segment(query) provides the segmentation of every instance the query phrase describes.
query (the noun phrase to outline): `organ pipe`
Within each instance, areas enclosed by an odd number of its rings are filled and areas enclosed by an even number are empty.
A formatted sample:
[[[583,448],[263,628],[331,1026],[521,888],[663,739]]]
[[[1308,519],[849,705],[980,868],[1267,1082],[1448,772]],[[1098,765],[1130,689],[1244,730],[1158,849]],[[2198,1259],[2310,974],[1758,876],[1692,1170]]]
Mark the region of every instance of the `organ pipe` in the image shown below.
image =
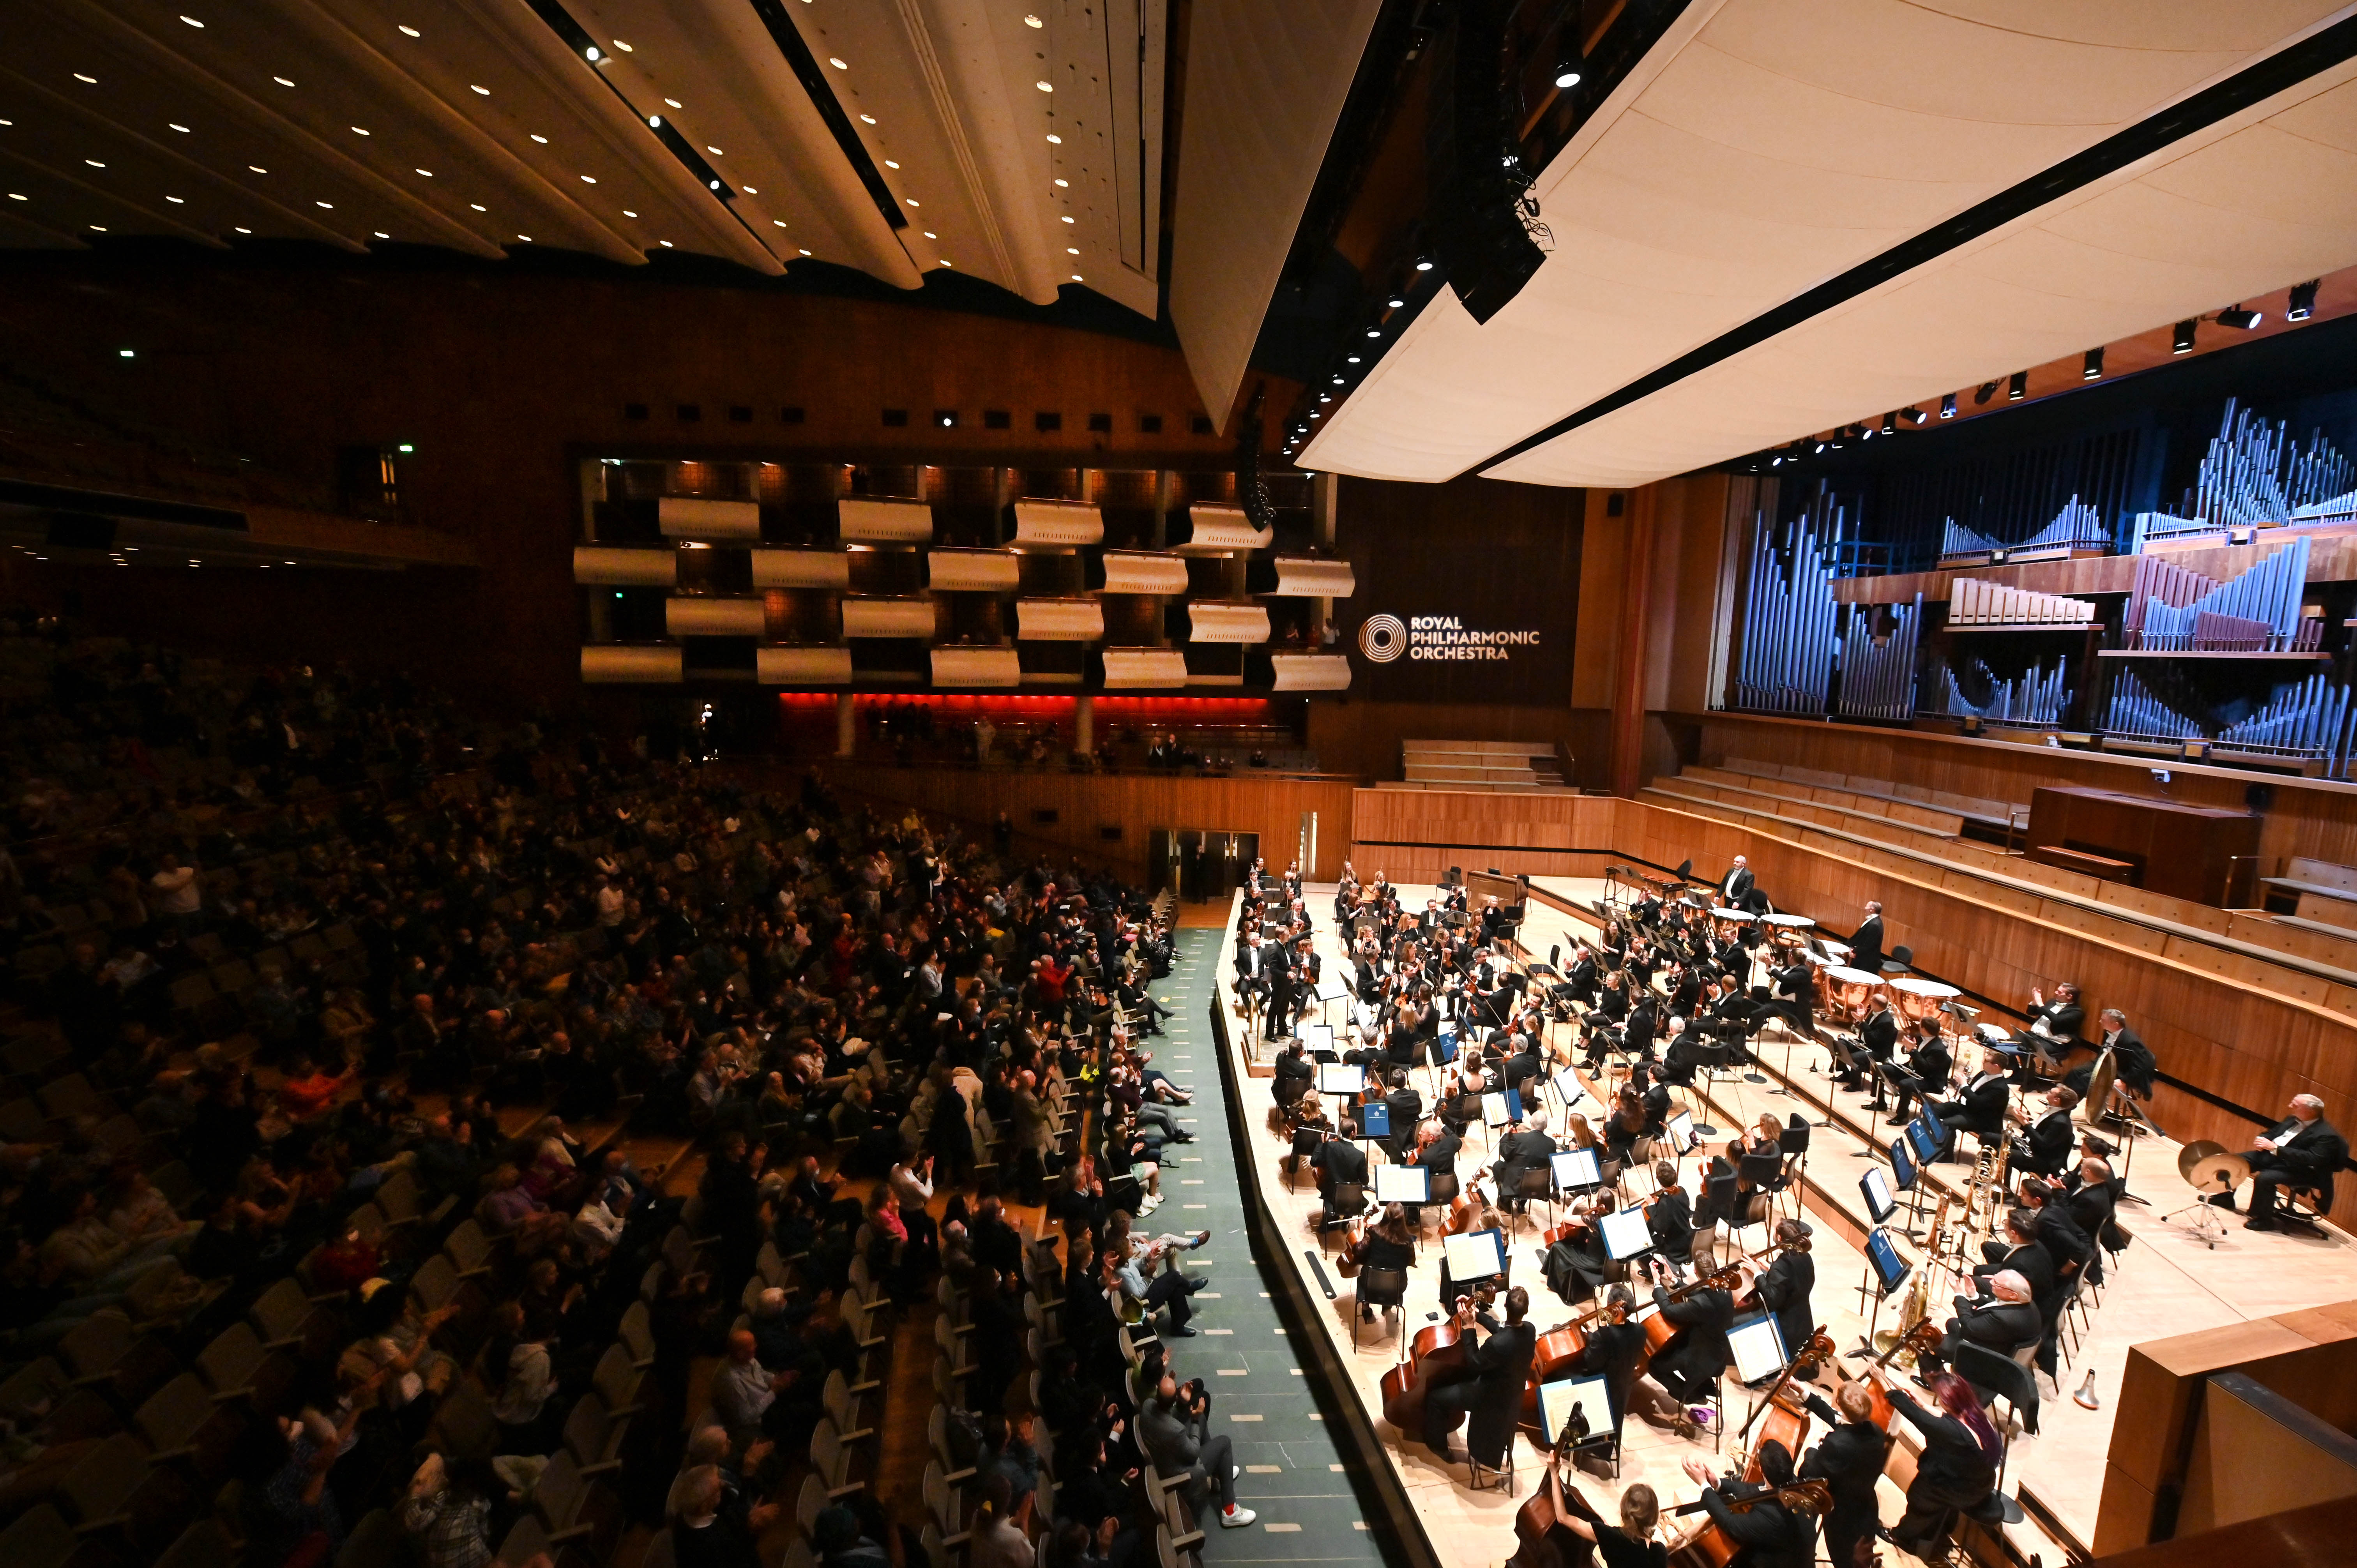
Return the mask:
[[[1741,655],[1737,676],[1736,706],[1746,709],[1823,716],[1835,644],[1835,607],[1829,548],[1820,542],[1820,521],[1805,514],[1789,528],[1786,551],[1779,552],[1764,518],[1756,534],[1747,578]],[[1843,513],[1833,506],[1827,539],[1837,542],[1842,533]]]
[[[1892,607],[1893,625],[1884,636],[1875,636],[1876,606],[1854,606],[1843,639],[1840,662],[1842,675],[1837,711],[1844,716],[1903,719],[1911,715],[1915,707],[1916,657],[1921,629],[1922,597],[1919,592],[1911,604]]]

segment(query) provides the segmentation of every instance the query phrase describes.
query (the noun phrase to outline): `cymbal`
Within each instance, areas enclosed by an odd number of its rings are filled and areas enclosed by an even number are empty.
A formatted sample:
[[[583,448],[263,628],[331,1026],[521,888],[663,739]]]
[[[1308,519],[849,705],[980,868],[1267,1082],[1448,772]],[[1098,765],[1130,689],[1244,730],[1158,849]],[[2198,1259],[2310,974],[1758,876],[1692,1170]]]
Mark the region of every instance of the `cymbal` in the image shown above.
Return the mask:
[[[2202,1161],[2213,1155],[2227,1152],[2222,1144],[2214,1141],[2201,1140],[2186,1144],[2179,1152],[2177,1163],[2179,1176],[2190,1183],[2195,1182],[2193,1173]]]
[[[2250,1181],[2252,1176],[2249,1159],[2242,1154],[2222,1152],[2207,1156],[2197,1165],[2190,1181],[2198,1189],[2212,1193],[2231,1192]]]

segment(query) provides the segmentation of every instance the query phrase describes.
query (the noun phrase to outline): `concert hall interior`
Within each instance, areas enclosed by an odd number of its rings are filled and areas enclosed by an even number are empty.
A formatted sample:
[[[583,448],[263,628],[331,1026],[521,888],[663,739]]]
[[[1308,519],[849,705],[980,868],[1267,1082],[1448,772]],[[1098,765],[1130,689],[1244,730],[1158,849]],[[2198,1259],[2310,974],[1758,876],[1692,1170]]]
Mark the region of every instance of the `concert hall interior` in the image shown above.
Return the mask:
[[[1915,1568],[2357,1563],[2357,7],[2319,0],[59,0],[0,13],[0,1568]]]

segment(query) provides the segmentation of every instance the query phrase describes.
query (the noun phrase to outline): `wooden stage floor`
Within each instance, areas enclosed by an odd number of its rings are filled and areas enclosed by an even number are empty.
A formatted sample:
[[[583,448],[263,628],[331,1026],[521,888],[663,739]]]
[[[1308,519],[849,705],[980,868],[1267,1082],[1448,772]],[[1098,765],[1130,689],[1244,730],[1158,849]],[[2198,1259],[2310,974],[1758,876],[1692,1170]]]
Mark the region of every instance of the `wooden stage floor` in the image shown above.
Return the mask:
[[[2083,1543],[2093,1535],[2120,1374],[2132,1344],[2357,1296],[2357,1250],[2339,1232],[2321,1242],[2283,1234],[2245,1235],[2233,1217],[2214,1249],[2167,1217],[2195,1197],[2177,1175],[2175,1144],[2147,1136],[2127,1163],[2129,1190],[2149,1206],[2122,1205],[2122,1224],[2134,1237],[2058,1391],[2041,1380],[2040,1434],[2015,1440],[2004,1487],[2031,1491],[2032,1519],[2010,1532],[2022,1559],[2066,1560],[2063,1536]],[[1230,1041],[1228,1078],[1254,1150],[1238,1177],[1254,1186],[1348,1383],[1381,1438],[1381,1451],[1441,1561],[1452,1566],[1498,1563],[1513,1551],[1512,1513],[1540,1476],[1540,1456],[1526,1436],[1518,1438],[1518,1496],[1468,1489],[1464,1464],[1447,1465],[1415,1440],[1403,1441],[1380,1417],[1380,1379],[1400,1356],[1400,1324],[1410,1334],[1437,1317],[1437,1250],[1428,1245],[1411,1278],[1405,1313],[1354,1327],[1354,1287],[1335,1273],[1329,1244],[1314,1230],[1319,1202],[1307,1171],[1297,1191],[1286,1187],[1280,1164],[1286,1144],[1270,1126],[1271,1079],[1250,1076],[1246,1059],[1265,1060],[1266,1046],[1248,1040],[1231,997],[1233,911],[1217,961]],[[1865,1213],[1857,1181],[1868,1165],[1866,1133],[1881,1132],[1859,1112],[1860,1097],[1839,1092],[1828,1120],[1823,1047],[1793,1040],[1789,1060],[1792,1095],[1779,1095],[1788,1038],[1771,1028],[1755,1047],[1767,1064],[1768,1084],[1724,1076],[1710,1090],[1707,1120],[1725,1134],[1769,1110],[1788,1119],[1796,1108],[1815,1125],[1804,1204],[1813,1227],[1816,1315],[1846,1352],[1867,1338],[1871,1304],[1863,1298]],[[1625,1424],[1620,1479],[1578,1478],[1588,1498],[1609,1518],[1621,1486],[1643,1479],[1669,1502],[1692,1500],[1697,1490],[1680,1467],[1689,1455],[1726,1463],[1752,1397],[1730,1380],[1725,1387],[1728,1454],[1714,1459],[1711,1436],[1684,1442],[1631,1417]],[[1544,1210],[1537,1208],[1511,1235],[1514,1279],[1533,1288],[1532,1318],[1543,1333],[1572,1315],[1544,1285],[1539,1239]],[[1533,898],[1523,940],[1539,957],[1595,928]],[[1313,884],[1305,893],[1328,975],[1341,972],[1331,918],[1333,887]],[[1600,880],[1534,878],[1541,889],[1583,907],[1603,893]],[[1483,1131],[1471,1129],[1458,1163],[1462,1173],[1491,1163]],[[2092,1366],[2102,1407],[2090,1412],[2068,1398]],[[1884,1520],[1895,1520],[1902,1508],[1899,1489],[1886,1479]],[[1948,1316],[1953,1285],[1934,1291],[1932,1316]],[[1960,1187],[1970,1168],[1951,1165],[1937,1171]],[[1336,1294],[1329,1301],[1310,1259],[1318,1258]],[[1402,886],[1411,908],[1430,890]],[[1430,1072],[1419,1069],[1418,1086],[1431,1101]],[[1698,1161],[1681,1162],[1689,1191]],[[1885,1545],[1886,1563],[1914,1561]],[[1882,1308],[1883,1327],[1894,1322],[1895,1301]],[[2040,1509],[2054,1519],[2051,1533],[2038,1523]]]

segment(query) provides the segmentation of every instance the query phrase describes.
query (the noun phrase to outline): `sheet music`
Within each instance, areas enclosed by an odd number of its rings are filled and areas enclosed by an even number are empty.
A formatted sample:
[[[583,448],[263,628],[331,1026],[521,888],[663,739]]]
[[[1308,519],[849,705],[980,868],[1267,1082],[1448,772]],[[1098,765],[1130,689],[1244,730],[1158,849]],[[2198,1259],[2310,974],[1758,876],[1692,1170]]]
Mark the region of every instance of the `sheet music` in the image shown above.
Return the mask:
[[[1597,1152],[1591,1148],[1556,1152],[1551,1158],[1555,1184],[1559,1190],[1598,1186],[1602,1180]]]
[[[1322,1063],[1318,1066],[1318,1089],[1321,1094],[1338,1094],[1354,1096],[1364,1090],[1364,1069],[1359,1064]]]
[[[1444,1237],[1444,1256],[1451,1280],[1460,1285],[1474,1280],[1502,1274],[1505,1271],[1505,1251],[1502,1232],[1495,1229]]]
[[[1764,1314],[1755,1317],[1738,1319],[1727,1333],[1738,1380],[1746,1382],[1778,1375],[1790,1358],[1776,1319]]]
[[[1430,1171],[1426,1166],[1383,1165],[1374,1167],[1374,1197],[1380,1203],[1424,1204],[1430,1201]]]
[[[1599,1217],[1597,1226],[1606,1243],[1608,1257],[1613,1261],[1626,1261],[1652,1250],[1652,1240],[1643,1210],[1631,1208]]]

